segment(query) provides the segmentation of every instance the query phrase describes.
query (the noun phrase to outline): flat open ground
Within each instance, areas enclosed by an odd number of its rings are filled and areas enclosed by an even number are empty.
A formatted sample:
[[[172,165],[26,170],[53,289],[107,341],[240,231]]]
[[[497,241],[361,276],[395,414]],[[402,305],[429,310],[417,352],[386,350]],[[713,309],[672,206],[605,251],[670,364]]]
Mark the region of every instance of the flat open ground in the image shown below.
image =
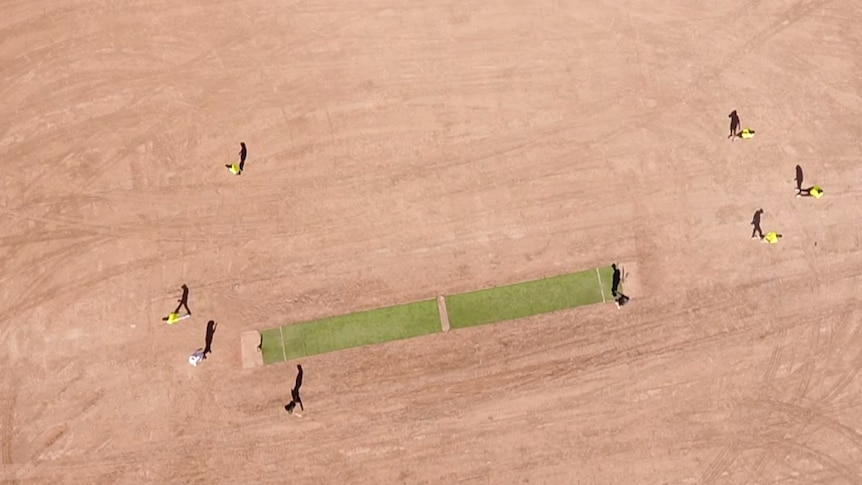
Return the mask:
[[[160,1],[6,0],[0,18],[0,217],[0,481],[11,483],[136,484],[140,483],[469,484],[857,484],[862,482],[862,255],[858,222],[862,197],[862,4],[855,0],[771,0],[615,2],[576,0],[496,1]],[[297,362],[242,370],[239,344],[241,332],[607,265],[616,260],[636,265],[630,306],[596,305],[550,315],[305,358],[304,417],[284,413]],[[795,163],[827,191],[821,200],[794,198],[792,180]],[[173,308],[181,283],[190,285],[192,318],[168,327],[159,319]],[[219,321],[211,357],[195,368],[185,358],[203,343],[206,320]],[[764,207],[763,229],[784,233],[779,245],[749,240],[751,214]],[[727,141],[727,115],[735,108],[755,139]],[[250,149],[244,175],[232,177],[222,165],[235,160],[240,140]]]

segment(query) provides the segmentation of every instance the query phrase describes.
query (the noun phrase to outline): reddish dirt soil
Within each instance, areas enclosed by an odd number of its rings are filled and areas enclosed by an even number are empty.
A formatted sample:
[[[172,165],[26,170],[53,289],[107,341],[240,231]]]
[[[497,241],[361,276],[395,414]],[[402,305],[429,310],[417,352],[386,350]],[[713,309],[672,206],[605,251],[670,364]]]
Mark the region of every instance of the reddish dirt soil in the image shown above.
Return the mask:
[[[862,259],[859,230],[862,135],[862,7],[858,1],[596,2],[577,0],[418,2],[363,0],[352,2],[11,0],[0,17],[0,158],[3,162],[0,240],[0,481],[7,483],[135,484],[140,483],[469,484],[855,484],[862,483]],[[242,370],[239,341],[243,331],[604,265],[616,260],[636,263],[640,290],[623,310],[607,305],[303,359],[305,415],[297,419],[283,412],[297,363]],[[190,285],[192,318],[170,327],[159,320],[174,306],[182,282]],[[202,343],[208,318],[220,322],[210,358],[194,368],[185,359]],[[794,198],[795,164],[827,191],[821,200]],[[751,240],[749,221],[756,208],[764,207],[763,229],[784,233],[775,247]],[[728,114],[735,108],[755,139],[728,141]],[[223,166],[236,159],[240,140],[250,149],[245,173],[235,178]]]

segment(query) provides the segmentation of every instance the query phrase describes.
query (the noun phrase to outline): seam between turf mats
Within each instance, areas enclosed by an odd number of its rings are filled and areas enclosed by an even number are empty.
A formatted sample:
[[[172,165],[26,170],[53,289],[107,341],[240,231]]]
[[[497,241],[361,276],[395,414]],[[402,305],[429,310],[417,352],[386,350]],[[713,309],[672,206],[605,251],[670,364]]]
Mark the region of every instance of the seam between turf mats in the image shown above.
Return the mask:
[[[279,329],[282,340],[282,345],[283,357],[284,361],[287,361],[286,353],[286,349],[284,339],[283,330],[283,326],[279,326]]]

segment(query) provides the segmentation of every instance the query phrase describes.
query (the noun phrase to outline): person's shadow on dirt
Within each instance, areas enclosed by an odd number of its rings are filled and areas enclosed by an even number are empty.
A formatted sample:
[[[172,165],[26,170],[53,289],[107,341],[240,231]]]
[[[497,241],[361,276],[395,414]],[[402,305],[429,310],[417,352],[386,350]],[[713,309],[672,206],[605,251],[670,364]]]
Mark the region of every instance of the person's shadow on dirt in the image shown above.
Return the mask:
[[[733,110],[728,116],[730,119],[730,133],[727,139],[732,139],[737,135],[740,125],[740,121],[736,110]]]
[[[619,287],[621,280],[621,271],[616,264],[616,263],[612,264],[613,274],[612,278],[611,291],[612,297],[616,298],[619,293]]]
[[[291,401],[283,407],[288,413],[292,414],[297,404],[299,404],[301,410],[304,411],[304,408],[300,394],[300,389],[302,385],[303,381],[303,376],[304,372],[302,366],[298,364],[297,366],[298,372],[295,382],[294,386],[291,390]]]
[[[803,189],[802,190],[802,185],[804,178],[803,170],[801,166],[797,164],[795,168],[795,178],[797,193],[801,193]]]
[[[178,313],[180,309],[184,307],[189,316],[192,314],[188,306],[189,289],[187,285],[183,284],[181,287],[182,291],[182,295],[178,300],[178,305],[174,311],[174,313]]]
[[[213,320],[209,320],[207,324],[206,336],[205,339],[204,357],[205,359],[207,354],[212,352],[211,348],[214,335],[217,325]]]
[[[763,233],[761,227],[761,217],[764,212],[762,208],[759,208],[754,214],[751,223],[753,227],[751,238],[758,238],[763,239]]]

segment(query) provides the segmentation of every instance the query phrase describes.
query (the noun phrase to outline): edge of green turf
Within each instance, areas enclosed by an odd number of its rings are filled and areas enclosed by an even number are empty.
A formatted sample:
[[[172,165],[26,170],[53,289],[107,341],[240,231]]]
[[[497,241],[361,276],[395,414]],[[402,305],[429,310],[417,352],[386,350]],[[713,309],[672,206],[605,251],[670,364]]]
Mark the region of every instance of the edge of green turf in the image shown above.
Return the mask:
[[[263,363],[266,365],[285,361],[284,360],[284,351],[280,326],[278,327],[260,331],[261,337],[261,351]]]
[[[283,353],[288,360],[350,348],[382,343],[416,337],[442,331],[436,299],[433,299],[330,317],[283,326],[279,328],[283,336]],[[281,360],[275,356],[271,358],[272,364]]]
[[[610,300],[610,284],[612,276],[611,267],[587,270],[502,286],[448,296],[446,298],[450,327],[454,329],[500,322],[563,310]]]

